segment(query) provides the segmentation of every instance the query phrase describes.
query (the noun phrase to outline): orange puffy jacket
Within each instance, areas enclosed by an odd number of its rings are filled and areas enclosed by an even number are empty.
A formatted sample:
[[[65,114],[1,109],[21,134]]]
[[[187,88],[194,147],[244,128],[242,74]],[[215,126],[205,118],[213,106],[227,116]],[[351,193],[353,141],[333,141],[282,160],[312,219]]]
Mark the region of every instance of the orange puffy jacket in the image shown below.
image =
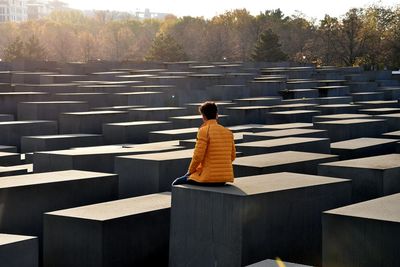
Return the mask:
[[[188,172],[190,173],[189,179],[199,182],[208,183],[233,182],[234,177],[232,163],[236,156],[236,151],[232,132],[229,130],[218,124],[216,120],[207,120],[200,128],[197,135],[197,140],[193,157],[190,164]]]

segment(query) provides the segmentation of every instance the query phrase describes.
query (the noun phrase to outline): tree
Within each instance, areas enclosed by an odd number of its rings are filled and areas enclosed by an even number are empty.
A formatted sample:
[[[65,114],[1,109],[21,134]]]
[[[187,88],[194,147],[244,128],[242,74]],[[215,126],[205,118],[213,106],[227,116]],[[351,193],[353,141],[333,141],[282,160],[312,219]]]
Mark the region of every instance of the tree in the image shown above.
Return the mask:
[[[25,58],[24,57],[24,42],[19,38],[21,37],[16,37],[14,41],[7,46],[4,51],[4,60],[7,61],[12,61]]]
[[[150,61],[169,61],[169,62],[186,60],[187,57],[181,45],[176,42],[169,34],[160,33],[154,40],[152,45],[150,48],[145,60]]]
[[[278,35],[273,32],[269,29],[261,34],[256,44],[255,43],[254,51],[252,55],[252,61],[267,61],[272,62],[283,61],[287,59],[287,55],[281,50],[281,44],[279,43],[279,39]]]
[[[42,60],[46,59],[46,52],[45,48],[41,45],[38,38],[34,35],[32,35],[25,44],[23,54],[24,52],[24,58],[30,60]]]

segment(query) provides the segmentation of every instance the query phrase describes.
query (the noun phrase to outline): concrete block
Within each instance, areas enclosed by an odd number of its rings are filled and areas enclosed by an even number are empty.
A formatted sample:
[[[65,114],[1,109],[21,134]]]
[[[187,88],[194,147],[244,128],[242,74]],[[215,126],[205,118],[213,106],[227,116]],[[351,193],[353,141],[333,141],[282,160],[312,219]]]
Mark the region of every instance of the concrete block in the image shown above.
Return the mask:
[[[344,114],[340,114],[322,115],[313,117],[313,122],[334,121],[337,120],[358,119],[369,119],[374,118],[370,115],[364,114],[352,114],[342,113]]]
[[[385,119],[388,127],[387,131],[395,131],[400,130],[400,113],[392,113],[394,114],[377,115],[376,118],[379,119]]]
[[[400,234],[400,208],[400,194],[396,194],[376,199],[332,210],[327,211],[323,213],[323,266],[329,267],[336,266],[344,266],[353,267],[358,266],[375,267],[396,266],[400,265],[398,238]]]
[[[0,152],[7,152],[16,153],[18,151],[17,147],[13,146],[8,146],[0,145]]]
[[[298,122],[300,123],[284,123],[278,124],[266,125],[256,128],[260,131],[279,130],[289,129],[298,128],[313,128],[313,124],[311,123],[304,123]]]
[[[242,106],[238,107],[230,107],[225,109],[224,114],[229,116],[228,119],[228,124],[230,125],[251,124],[251,123],[256,124],[261,124],[265,123],[265,118],[267,113],[270,108],[271,107],[265,106]]]
[[[186,128],[199,127],[203,124],[202,115],[193,115],[189,116],[186,116],[170,117],[170,120],[173,124],[173,128]],[[227,125],[227,121],[228,117],[227,115],[220,115],[219,114],[218,119],[219,124],[223,125]]]
[[[350,91],[350,90],[349,86],[337,85],[329,85],[327,86],[319,86],[315,88],[318,89],[320,98],[321,97],[332,97],[345,96],[349,95]]]
[[[384,138],[399,139],[400,139],[400,130],[398,131],[397,131],[385,133],[381,136]]]
[[[169,241],[171,197],[169,193],[163,193],[133,198],[124,199],[108,202],[47,213],[44,216],[44,266],[97,266],[101,267],[122,266],[168,266],[168,251]]]
[[[379,137],[383,133],[387,131],[386,121],[382,119],[347,119],[342,120],[329,121],[317,122],[314,123],[315,128],[327,130],[330,138],[332,142],[334,142],[353,139],[363,137]]]
[[[5,145],[16,146],[19,150],[21,146],[21,137],[24,136],[39,135],[56,134],[58,133],[57,126],[57,122],[53,121],[13,121],[11,122],[0,122],[0,144]]]
[[[289,150],[307,152],[329,154],[330,152],[330,144],[329,139],[325,138],[316,138],[294,137],[288,137],[286,138],[278,138],[269,140],[261,141],[249,142],[235,145],[238,152],[242,152],[244,156],[269,153],[276,152],[280,152]]]
[[[353,101],[356,102],[365,101],[384,100],[384,93],[382,92],[360,92],[356,93],[352,93]]]
[[[331,153],[339,156],[341,160],[358,158],[395,153],[396,149],[395,145],[400,139],[394,139],[372,138],[359,138],[333,143],[331,145]]]
[[[292,137],[301,137],[324,138],[328,138],[327,132],[324,130],[311,129],[303,128],[305,129],[299,128],[295,128],[293,129],[279,130],[275,130],[264,132],[254,133],[250,133],[244,134],[243,138],[244,142],[260,141],[264,140],[268,140],[277,138]]]
[[[0,114],[0,122],[10,121],[14,121],[14,116],[11,114]]]
[[[233,164],[235,177],[240,177],[263,174],[288,171],[309,174],[318,174],[318,164],[323,163],[330,162],[338,160],[338,157],[334,155],[323,154],[302,152],[292,151],[283,151],[285,152],[280,152],[250,156],[237,158]]]
[[[360,106],[352,104],[330,104],[328,105],[321,105],[316,108],[322,113],[320,114],[324,115],[337,114],[346,113],[355,114],[353,113],[358,113],[358,108],[359,110]]]
[[[211,187],[188,185],[173,186],[172,193],[170,255],[169,266],[243,266],[258,262],[267,258],[279,257],[288,261],[309,264],[321,265],[321,241],[322,229],[321,220],[322,212],[332,207],[339,207],[350,203],[351,193],[350,181],[340,179],[292,173],[275,173],[256,176],[252,176],[236,179],[234,183],[218,187]]]
[[[394,100],[388,101],[376,100],[378,101],[368,101],[356,102],[354,103],[361,106],[361,109],[365,109],[382,108],[399,108],[400,106],[400,105],[398,102],[398,100]]]
[[[265,122],[267,123],[274,124],[289,123],[293,123],[300,122],[305,123],[309,122],[309,123],[313,121],[313,117],[322,114],[318,111],[314,110],[291,110],[287,111],[283,111],[271,112],[267,114],[266,113],[266,118]]]
[[[26,173],[32,172],[33,168],[33,165],[31,164],[23,164],[25,165],[9,166],[3,167],[5,166],[0,167],[0,177],[6,177],[10,176],[28,174]]]
[[[23,102],[40,101],[44,101],[48,99],[49,98],[49,94],[48,93],[40,92],[1,92],[0,95],[0,113],[11,114],[15,116],[17,116],[17,109],[18,103]]]
[[[20,158],[20,154],[16,153],[6,152],[0,152],[0,166],[7,166],[16,165],[20,164],[21,160]]]
[[[387,114],[400,113],[400,108],[376,108],[372,109],[362,109],[358,111],[361,113],[363,113],[371,115],[382,115]]]
[[[26,136],[22,137],[21,142],[21,151],[24,153],[43,151],[61,150],[76,147],[81,147],[98,146],[103,145],[104,141],[102,135],[90,134],[69,134],[67,135],[55,135],[33,136]]]
[[[252,98],[244,98],[234,99],[234,102],[238,104],[240,106],[265,106],[280,105],[282,100],[282,98],[280,97],[254,97]]]
[[[352,180],[352,190],[353,202],[358,202],[396,193],[400,192],[400,182],[398,178],[400,174],[400,154],[389,154],[387,155],[376,156],[328,163],[320,164],[318,171],[320,175],[345,178]]]
[[[59,119],[60,133],[63,134],[77,133],[94,134],[101,134],[103,124],[117,122],[124,122],[129,120],[128,112],[124,111],[92,111],[88,112],[78,112],[64,113],[60,115]]]
[[[163,141],[180,140],[184,140],[189,139],[196,138],[197,133],[199,128],[198,127],[195,127],[191,128],[177,129],[169,130],[157,131],[153,131],[149,133],[149,142],[159,142]]]
[[[248,97],[250,94],[250,90],[247,85],[241,84],[234,84],[230,85],[216,85],[210,86],[206,88],[206,92],[210,99],[219,100],[231,100],[237,98]]]
[[[115,171],[119,176],[119,193],[121,198],[136,196],[160,192],[166,191],[170,191],[172,182],[177,178],[182,176],[186,173],[193,155],[193,149],[186,150],[183,150],[148,154],[124,156],[116,157],[115,162]]]
[[[118,191],[118,177],[114,174],[96,173],[71,170],[69,171],[55,172],[35,174],[27,174],[19,176],[2,177],[0,180],[0,195],[3,204],[2,219],[0,222],[0,231],[19,234],[38,236],[41,240],[43,223],[43,213],[46,212],[78,206],[113,200],[117,198]]]
[[[318,98],[316,99],[317,103],[321,105],[338,104],[349,104],[353,101],[351,96],[338,96],[334,97],[324,97]]]
[[[9,267],[38,267],[39,265],[38,254],[39,256],[38,245],[38,241],[36,237],[28,236],[16,235],[4,234],[0,234],[0,261],[2,266]]]
[[[187,115],[187,111],[185,108],[179,107],[153,107],[151,108],[136,108],[130,109],[128,110],[129,114],[129,117],[130,121],[163,121],[168,120],[169,117],[171,117]]]
[[[103,133],[105,142],[109,144],[139,143],[144,143],[149,141],[149,134],[151,131],[162,130],[168,130],[172,129],[172,123],[168,121],[137,121],[133,122],[109,123],[103,125]]]
[[[119,105],[117,100],[114,98],[112,94],[102,93],[97,93],[58,93],[53,96],[54,101],[80,101],[87,102],[89,106],[89,108],[101,107]]]
[[[44,172],[60,170],[67,170],[72,169],[105,172],[114,172],[114,158],[118,156],[158,152],[176,150],[182,148],[178,146],[178,142],[169,142],[165,143],[159,142],[161,143],[153,143],[140,145],[116,146],[105,146],[84,148],[65,150],[42,152],[34,153],[34,172]]]
[[[69,112],[81,112],[88,111],[89,107],[86,102],[78,101],[49,101],[47,102],[22,102],[18,104],[18,120],[53,120],[57,121],[60,113]]]
[[[166,99],[163,93],[164,92],[157,92],[149,91],[147,92],[131,92],[114,94],[116,101],[117,105],[143,105],[151,107],[169,106],[168,99]]]

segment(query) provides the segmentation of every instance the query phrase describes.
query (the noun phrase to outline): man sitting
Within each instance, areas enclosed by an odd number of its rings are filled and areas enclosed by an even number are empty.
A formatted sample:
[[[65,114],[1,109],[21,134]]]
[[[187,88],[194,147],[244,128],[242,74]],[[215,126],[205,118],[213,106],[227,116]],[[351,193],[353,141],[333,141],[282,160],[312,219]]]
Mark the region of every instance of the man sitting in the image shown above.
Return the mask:
[[[172,184],[175,185],[188,183],[195,184],[203,184],[216,185],[225,184],[225,182],[233,182],[234,176],[232,163],[236,156],[236,151],[232,132],[224,127],[218,124],[218,110],[216,104],[213,102],[206,102],[200,106],[199,110],[203,118],[204,122],[199,129],[193,156],[187,173],[182,177],[176,179]]]

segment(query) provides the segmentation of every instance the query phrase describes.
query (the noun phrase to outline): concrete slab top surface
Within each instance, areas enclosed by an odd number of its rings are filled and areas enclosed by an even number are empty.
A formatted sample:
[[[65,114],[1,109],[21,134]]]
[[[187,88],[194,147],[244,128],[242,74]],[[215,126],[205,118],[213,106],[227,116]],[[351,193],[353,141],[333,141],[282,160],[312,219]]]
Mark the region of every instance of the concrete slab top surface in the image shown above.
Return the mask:
[[[383,170],[395,168],[400,168],[400,154],[387,154],[389,155],[384,155],[362,158],[349,160],[339,161],[328,163],[320,164],[323,166],[335,166],[339,167],[358,168],[372,169]]]
[[[368,123],[379,122],[383,122],[386,120],[382,119],[345,119],[343,120],[326,121],[320,122],[316,122],[316,124],[329,124],[344,125],[359,124]]]
[[[253,133],[252,135],[258,136],[273,137],[281,137],[297,135],[304,134],[320,133],[327,132],[324,130],[317,129],[297,128],[291,128],[293,129],[274,130],[265,132]]]
[[[75,180],[91,179],[101,177],[114,176],[114,174],[103,173],[83,171],[73,170],[65,170],[67,171],[62,171],[42,173],[31,174],[19,175],[4,177],[0,179],[0,189],[15,187],[21,187],[25,186],[52,183],[56,183]]]
[[[400,130],[398,131],[396,131],[383,134],[383,136],[399,136],[400,139]]]
[[[356,102],[356,104],[395,104],[399,102],[396,100],[374,100],[372,101],[364,101]]]
[[[271,100],[280,100],[283,98],[279,97],[253,97],[251,98],[246,98],[236,99],[233,101],[254,101]]]
[[[24,241],[34,239],[38,238],[37,237],[29,236],[18,235],[6,234],[0,233],[0,246],[9,244]]]
[[[130,121],[132,122],[128,122],[112,123],[108,123],[105,125],[120,126],[126,127],[133,126],[147,125],[164,124],[169,124],[172,122],[168,121]]]
[[[51,105],[56,104],[81,104],[88,103],[85,101],[39,101],[35,102],[22,102],[20,103],[27,104],[38,104],[43,105],[47,104]]]
[[[247,130],[255,128],[259,128],[263,126],[262,124],[248,124],[244,125],[240,125],[232,126],[227,127],[228,129],[232,131],[236,131]]]
[[[132,159],[136,159],[154,161],[165,161],[177,159],[192,158],[194,150],[195,149],[184,149],[186,150],[181,150],[165,152],[148,154],[132,155],[119,157],[119,158]]]
[[[327,108],[331,107],[332,108],[350,107],[359,107],[359,105],[349,104],[322,104],[324,105],[319,105],[319,107]]]
[[[276,173],[244,177],[235,179],[233,183],[229,183],[225,186],[211,187],[192,185],[181,185],[177,186],[189,189],[206,191],[232,195],[242,196],[262,194],[265,193],[289,190],[293,189],[309,187],[344,182],[349,182],[350,180],[322,176],[310,175],[286,172],[282,172],[280,173]]]
[[[283,124],[277,124],[265,125],[259,128],[272,129],[283,129],[298,128],[313,127],[313,124],[311,123],[287,123]]]
[[[29,124],[33,124],[49,122],[54,122],[56,121],[40,120],[32,120],[28,121],[12,121],[0,122],[0,126],[9,125],[16,125]]]
[[[151,133],[168,134],[173,135],[180,134],[193,133],[197,133],[199,129],[200,128],[194,127],[192,128],[186,128],[176,129],[168,130],[156,131],[152,131]]]
[[[160,111],[177,110],[183,110],[187,108],[181,107],[148,107],[146,108],[136,108],[130,109],[128,110],[143,111]]]
[[[171,196],[169,192],[161,193],[130,198],[107,202],[97,204],[62,210],[46,213],[47,214],[59,216],[79,218],[92,220],[103,221],[149,212],[163,209],[167,209],[171,207]]]
[[[214,103],[218,106],[230,105],[234,105],[236,103],[229,101],[214,101]],[[188,103],[184,105],[191,106],[200,106],[204,103],[196,102],[198,103]]]
[[[350,149],[348,150],[354,149],[358,149],[366,147],[374,146],[383,144],[394,143],[400,141],[400,139],[398,140],[394,139],[374,138],[356,138],[358,139],[344,140],[346,141],[336,142],[331,144],[331,148],[340,149]]]
[[[391,195],[363,202],[335,209],[324,212],[324,213],[343,216],[357,217],[361,218],[377,220],[382,221],[387,221],[399,223],[400,221],[400,193]]]
[[[279,264],[277,260],[264,260],[264,261],[249,265],[246,267],[283,267],[281,266],[290,267],[311,267],[311,266],[294,263],[284,262],[281,261]]]
[[[134,88],[175,88],[175,86],[173,85],[137,85],[133,86],[130,87]]]
[[[59,135],[50,135],[32,136],[23,136],[26,138],[43,139],[71,139],[85,137],[100,137],[103,135],[95,134],[61,134]]]
[[[341,88],[345,89],[349,87],[347,86],[319,86],[315,88],[320,89],[327,90],[338,89],[343,89]],[[341,82],[339,81],[331,81],[334,82]],[[328,81],[324,81],[322,82],[326,82]],[[320,80],[319,82],[321,82]]]
[[[242,143],[241,144],[237,144],[236,147],[271,147],[287,145],[291,145],[300,143],[315,142],[313,141],[330,140],[327,138],[315,138],[295,137],[288,137],[284,138],[279,138],[267,140],[258,141]]]
[[[33,170],[33,164],[23,164],[23,165],[5,166],[0,166],[0,173],[12,172],[13,171],[26,170],[28,172],[32,172]]]
[[[202,115],[190,115],[186,116],[183,116],[171,117],[171,119],[189,120],[196,119],[202,119]],[[218,115],[219,118],[226,117],[229,115]]]
[[[0,92],[0,96],[11,96],[28,95],[45,95],[49,93],[46,92]]]
[[[242,106],[240,107],[229,107],[226,109],[231,110],[247,110],[264,109],[269,109],[272,107],[270,106]]]
[[[394,113],[392,114],[378,115],[375,117],[380,118],[400,118],[400,113]]]
[[[323,159],[333,158],[337,157],[334,155],[315,153],[304,152],[290,151],[283,151],[285,152],[280,152],[249,156],[236,158],[233,164],[236,165],[243,166],[256,167],[260,168],[286,164],[297,162],[300,162]]]
[[[316,104],[300,103],[296,103],[292,104],[288,104],[276,105],[272,107],[286,108],[290,108],[305,107],[310,107],[319,106]]]
[[[351,114],[348,113],[344,114],[339,114],[323,115],[317,116],[314,118],[318,118],[339,119],[348,119],[365,118],[369,118],[373,117],[371,115],[363,114]]]
[[[163,92],[149,91],[146,91],[142,92],[130,92],[120,93],[116,93],[116,95],[135,95],[133,96],[140,95],[138,96],[143,95],[150,95],[163,94]]]
[[[106,111],[100,110],[102,111],[96,111],[78,112],[71,112],[61,113],[63,114],[79,116],[86,116],[99,115],[116,114],[128,114],[128,112],[127,111],[105,110]]]
[[[0,151],[0,157],[2,157],[15,156],[20,155],[18,153],[6,152],[4,152]]]
[[[370,111],[375,112],[373,111],[380,112],[378,111],[385,112],[389,112],[393,111],[393,113],[397,113],[398,111],[400,114],[400,108],[374,108],[370,109],[362,109],[359,111]]]
[[[288,110],[286,111],[282,111],[270,112],[270,114],[300,114],[315,113],[319,111],[316,110]]]

